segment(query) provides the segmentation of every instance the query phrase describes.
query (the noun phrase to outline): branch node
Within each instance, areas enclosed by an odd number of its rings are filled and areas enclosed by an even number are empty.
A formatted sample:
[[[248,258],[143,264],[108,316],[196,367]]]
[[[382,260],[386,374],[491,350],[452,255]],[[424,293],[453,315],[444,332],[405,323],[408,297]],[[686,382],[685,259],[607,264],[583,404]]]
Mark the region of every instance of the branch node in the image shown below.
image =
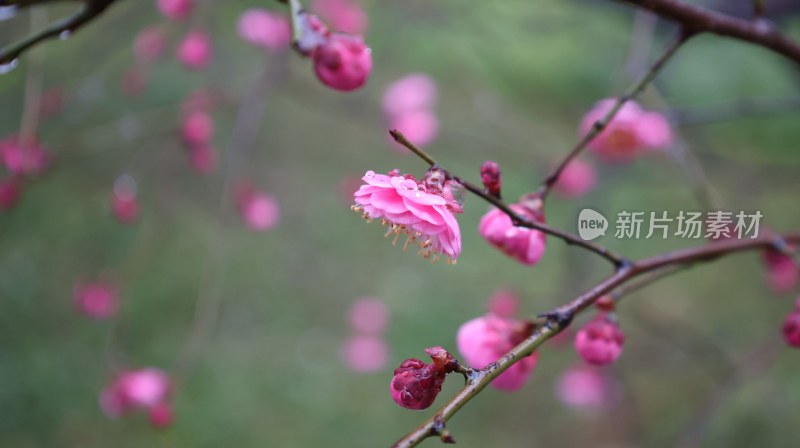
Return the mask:
[[[437,435],[443,443],[448,444],[455,444],[456,442],[450,431],[446,428],[445,423],[441,416],[437,415],[434,419],[434,423],[431,429],[431,435]]]

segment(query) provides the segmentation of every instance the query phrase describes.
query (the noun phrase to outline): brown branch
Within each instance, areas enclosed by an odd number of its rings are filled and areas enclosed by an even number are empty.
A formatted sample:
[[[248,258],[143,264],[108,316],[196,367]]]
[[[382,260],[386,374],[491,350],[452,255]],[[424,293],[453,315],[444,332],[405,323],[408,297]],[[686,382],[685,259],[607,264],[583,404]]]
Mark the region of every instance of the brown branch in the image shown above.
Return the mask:
[[[395,443],[393,448],[405,448],[417,446],[426,438],[439,433],[444,428],[444,424],[493,380],[520,359],[529,355],[546,341],[566,328],[571,322],[575,315],[586,309],[604,295],[640,276],[674,266],[679,266],[712,260],[719,257],[749,250],[764,249],[771,247],[783,240],[794,242],[800,241],[800,231],[780,235],[768,235],[753,239],[717,241],[700,246],[679,250],[648,258],[626,265],[585,293],[571,301],[542,315],[546,317],[546,321],[528,338],[497,361],[480,370],[473,371],[464,388],[437,412],[422,424]]]
[[[747,42],[764,47],[795,62],[800,63],[800,43],[788,38],[769,22],[760,18],[750,21],[737,18],[678,0],[615,0],[649,10],[663,18],[679,23],[683,28],[696,33],[711,33]]]
[[[521,216],[515,212],[505,202],[486,192],[481,188],[449,172],[444,168],[440,166],[449,178],[464,186],[467,190],[504,212],[511,218],[512,223],[516,226],[534,229],[558,238],[571,245],[576,245],[595,253],[613,263],[619,269],[628,263],[623,257],[605,248],[583,240],[575,235],[549,226],[543,223],[533,221]],[[388,132],[396,142],[404,146],[432,166],[438,164],[430,155],[407,140],[403,134],[395,129]]]
[[[602,133],[611,121],[621,109],[625,103],[635,98],[655,77],[668,61],[688,38],[691,37],[692,33],[681,31],[677,38],[670,44],[664,52],[635,83],[626,90],[623,95],[617,98],[612,108],[600,119],[593,123],[591,128],[578,143],[546,177],[541,186],[539,192],[543,200],[545,199],[559,178],[562,172],[577,155],[587,147],[589,143]]]
[[[80,10],[73,15],[55,22],[43,29],[19,41],[0,49],[0,65],[8,64],[15,60],[26,51],[46,40],[63,36],[66,33],[70,34],[75,32],[83,26],[90,22],[100,15],[112,4],[118,0],[88,0]],[[16,2],[12,2],[7,4],[3,3],[2,5],[8,6]],[[46,3],[44,2],[27,2],[28,4],[37,3]],[[25,4],[26,2],[19,2]]]

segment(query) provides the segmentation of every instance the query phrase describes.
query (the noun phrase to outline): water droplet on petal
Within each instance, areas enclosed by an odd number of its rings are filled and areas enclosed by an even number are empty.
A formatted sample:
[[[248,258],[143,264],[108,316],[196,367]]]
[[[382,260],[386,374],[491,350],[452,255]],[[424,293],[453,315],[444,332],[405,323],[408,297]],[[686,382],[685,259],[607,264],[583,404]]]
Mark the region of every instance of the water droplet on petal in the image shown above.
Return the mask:
[[[370,170],[371,171],[367,171],[365,175],[366,178],[370,178],[370,179],[375,177],[376,173],[375,172]]]
[[[419,198],[420,197],[423,195],[419,192],[418,191],[415,195],[415,197]]]
[[[16,59],[4,64],[0,64],[0,74],[6,74],[13,70],[13,69],[17,67],[19,62],[18,59]]]
[[[17,9],[17,5],[12,5],[10,6],[0,6],[0,21],[8,20],[16,16]]]
[[[71,35],[72,34],[71,30],[63,30],[59,35],[59,39],[63,41],[68,39]]]

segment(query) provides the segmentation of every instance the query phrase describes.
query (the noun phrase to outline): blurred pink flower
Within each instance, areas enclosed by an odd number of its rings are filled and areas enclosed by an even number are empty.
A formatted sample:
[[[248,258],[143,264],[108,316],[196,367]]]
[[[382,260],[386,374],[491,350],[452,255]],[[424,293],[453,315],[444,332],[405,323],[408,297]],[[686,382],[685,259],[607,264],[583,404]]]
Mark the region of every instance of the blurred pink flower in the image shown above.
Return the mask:
[[[576,334],[575,341],[575,347],[577,352],[587,363],[595,365],[604,365],[612,363],[621,355],[623,348],[625,337],[617,322],[611,319],[607,313],[599,313],[595,318],[590,321]]]
[[[628,161],[645,150],[658,149],[670,146],[673,140],[672,130],[668,122],[661,114],[654,112],[646,112],[634,101],[628,101],[621,108],[605,129],[588,144],[588,148],[599,156],[609,161]],[[580,134],[584,135],[591,130],[595,122],[603,118],[613,107],[616,99],[605,99],[598,102],[593,109],[584,116],[580,126]]]
[[[216,170],[218,158],[218,153],[213,147],[206,145],[198,145],[196,146],[192,146],[188,149],[190,165],[191,165],[193,169],[200,173],[206,174]]]
[[[14,207],[20,199],[22,191],[22,186],[21,182],[14,178],[9,179],[4,179],[0,180],[0,210],[8,210]]]
[[[192,12],[194,5],[194,0],[157,0],[157,5],[160,12],[167,18],[171,20],[180,20],[188,16]]]
[[[122,175],[115,181],[113,190],[111,196],[111,203],[112,213],[119,222],[126,224],[132,223],[137,220],[139,211],[138,202],[136,198],[137,192],[137,184],[134,178],[129,175]]]
[[[777,293],[783,293],[788,292],[795,288],[800,278],[800,269],[792,257],[786,255],[774,249],[770,249],[763,252],[763,259],[767,269],[766,272],[767,281],[770,288]]]
[[[171,426],[174,418],[172,408],[169,403],[163,402],[151,407],[148,414],[149,420],[154,427],[159,429]]]
[[[595,368],[582,366],[580,367],[573,367],[565,371],[559,376],[556,387],[556,395],[559,400],[566,405],[578,408],[591,409],[597,409],[606,405],[609,393],[609,385],[605,377]]]
[[[418,359],[412,358],[407,359],[394,371],[394,375],[390,384],[390,393],[392,398],[398,405],[410,409],[420,410],[428,408],[434,401],[440,391],[447,374],[453,371],[457,364],[452,356],[441,347],[436,346],[425,350],[432,359],[433,363],[427,364]]]
[[[259,231],[266,231],[270,230],[276,226],[280,217],[280,211],[278,203],[272,196],[258,191],[250,187],[246,187],[237,192],[237,203],[243,220],[252,230]]]
[[[502,318],[512,318],[518,313],[520,306],[520,298],[512,291],[504,289],[499,289],[489,298],[488,309],[489,313]]]
[[[409,112],[396,116],[390,120],[389,128],[399,131],[410,141],[419,146],[425,146],[433,142],[438,133],[439,125],[438,119],[434,112],[426,110],[416,110],[418,111]],[[408,150],[400,145],[395,143],[394,147],[403,152],[408,154]]]
[[[21,144],[19,137],[14,134],[0,141],[0,156],[3,164],[10,173],[20,175],[36,175],[42,172],[46,167],[49,161],[49,157],[43,147],[34,139],[26,145]]]
[[[427,111],[431,110],[435,105],[437,98],[437,87],[436,83],[430,76],[420,73],[413,73],[399,79],[388,86],[384,93],[382,103],[384,112],[390,119],[410,112],[414,112],[422,110]]]
[[[330,23],[333,30],[350,34],[363,35],[366,31],[368,24],[368,18],[362,7],[355,0],[316,0],[312,2],[310,9],[316,13],[329,23]]]
[[[366,335],[381,335],[386,329],[389,322],[389,311],[387,306],[380,300],[368,297],[358,299],[353,303],[348,312],[348,316],[351,327],[359,334]]]
[[[104,413],[111,417],[118,417],[135,410],[151,410],[167,401],[171,388],[169,376],[160,369],[149,367],[140,369],[124,371],[118,374],[102,392],[100,398],[100,406]]]
[[[371,50],[364,43],[360,37],[350,35],[333,33],[323,43],[315,48],[312,53],[315,74],[322,83],[336,90],[345,91],[351,91],[361,87],[365,84],[372,70],[372,59]]]
[[[277,14],[265,9],[257,8],[253,8],[247,10],[241,15],[237,24],[238,33],[241,38],[253,45],[269,49],[277,50],[287,48],[291,40],[291,31],[289,21],[285,16]]]
[[[459,351],[468,365],[476,369],[481,369],[496,361],[529,336],[532,328],[530,322],[509,318],[504,318],[490,313],[484,316],[474,319],[462,324],[458,331],[456,340]],[[521,359],[492,381],[491,385],[499,390],[514,391],[522,387],[534,369],[538,358],[538,353],[534,352],[531,356]]]
[[[526,265],[535,265],[540,260],[544,253],[546,245],[545,234],[537,230],[513,225],[510,217],[500,209],[493,208],[483,216],[479,224],[479,232],[484,239],[507,255]],[[510,205],[511,209],[518,214],[536,222],[544,222],[544,217],[541,211],[540,201],[536,200],[530,201],[524,200],[519,203]]]
[[[595,186],[597,180],[595,168],[589,163],[580,159],[573,159],[564,169],[561,173],[555,185],[555,190],[567,197],[576,197],[581,196],[592,190]]]
[[[379,371],[385,368],[389,358],[389,351],[388,346],[382,338],[374,336],[364,335],[354,336],[345,341],[342,347],[342,356],[348,367],[355,371],[367,373]]]
[[[193,31],[188,34],[180,43],[177,50],[177,58],[187,69],[194,70],[202,70],[209,64],[212,58],[212,53],[211,42],[207,34],[201,31]]]
[[[143,63],[152,63],[163,55],[166,43],[166,38],[164,29],[158,26],[153,26],[141,30],[135,39],[134,44],[134,53],[137,60]]]
[[[395,243],[400,234],[407,237],[406,246],[411,242],[417,243],[419,239],[420,254],[427,258],[432,256],[436,259],[443,255],[452,261],[456,260],[461,250],[461,237],[458,222],[453,214],[461,212],[460,205],[445,198],[444,190],[431,187],[419,183],[410,175],[403,176],[392,173],[388,175],[377,174],[369,170],[362,179],[366,183],[354,194],[355,204],[352,208],[355,212],[363,213],[366,220],[380,219],[383,224],[391,226],[388,235],[395,234]]]
[[[113,316],[119,311],[119,294],[116,286],[112,284],[101,282],[95,282],[91,283],[77,283],[73,289],[73,298],[76,309],[79,313],[93,319],[105,319]]]
[[[181,127],[183,140],[189,145],[196,146],[207,145],[213,136],[214,132],[214,124],[210,115],[204,111],[198,110],[189,113],[183,119]]]

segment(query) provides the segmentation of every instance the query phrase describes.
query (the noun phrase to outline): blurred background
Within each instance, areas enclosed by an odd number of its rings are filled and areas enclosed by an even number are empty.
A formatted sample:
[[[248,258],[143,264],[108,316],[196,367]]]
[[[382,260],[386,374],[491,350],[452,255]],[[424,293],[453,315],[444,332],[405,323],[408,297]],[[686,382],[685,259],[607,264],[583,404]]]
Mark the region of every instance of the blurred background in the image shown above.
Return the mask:
[[[258,6],[285,15],[284,6],[276,2],[206,0],[182,21],[165,20],[153,1],[121,1],[80,32],[40,45],[0,80],[0,140],[19,133],[27,101],[37,137],[49,160],[44,170],[21,181],[19,200],[0,215],[0,447],[280,446],[386,447],[435,412],[406,410],[391,402],[388,386],[394,366],[436,344],[455,351],[455,334],[462,323],[485,313],[487,301],[498,288],[517,292],[528,317],[571,299],[609,274],[606,261],[551,238],[541,263],[525,268],[485,243],[475,229],[487,205],[468,196],[460,221],[464,248],[457,265],[434,264],[392,246],[376,223],[368,224],[350,209],[351,194],[365,170],[424,173],[424,162],[390,144],[381,100],[388,85],[411,73],[425,73],[438,85],[438,100],[431,106],[439,125],[424,147],[451,171],[477,182],[480,163],[489,158],[503,166],[505,196],[511,200],[536,188],[549,167],[576,143],[579,120],[598,100],[621,93],[676,32],[672,25],[609,1],[361,1],[369,23],[364,36],[374,55],[374,70],[365,88],[346,94],[329,89],[315,79],[310,62],[287,50],[257,47],[239,37],[237,22],[244,11]],[[618,313],[628,339],[620,361],[602,370],[602,400],[570,402],[557,388],[567,371],[581,364],[568,336],[544,345],[536,371],[522,390],[509,394],[488,388],[448,424],[461,447],[794,446],[800,435],[800,353],[784,344],[779,331],[797,291],[772,291],[762,257],[750,252],[691,269],[627,298]],[[795,65],[760,48],[710,35],[690,40],[640,98],[644,108],[663,112],[675,125],[676,143],[669,149],[620,165],[584,157],[597,170],[597,185],[581,197],[552,196],[546,211],[549,224],[573,232],[578,211],[588,206],[613,216],[621,210],[700,210],[709,196],[720,208],[763,212],[763,225],[780,230],[798,229],[800,181],[800,76]],[[150,366],[171,374],[174,423],[163,431],[152,427],[141,412],[113,420],[102,411],[97,399],[118,371]],[[384,344],[368,369],[356,368],[343,347],[357,334],[347,313],[364,296],[385,304],[389,321],[379,339]],[[220,157],[215,165],[196,161],[186,143],[187,99],[199,92],[215,129],[208,143]],[[72,13],[73,4],[59,3],[42,10],[24,10],[0,24],[0,42],[7,44],[28,35],[32,26]],[[106,319],[91,319],[75,304],[81,285],[93,282],[113,285],[119,298],[119,311]],[[214,56],[204,70],[186,70],[174,54],[187,31],[204,29],[211,41]],[[677,239],[620,240],[606,235],[597,242],[634,259],[703,242]],[[141,29],[158,26],[166,41],[162,57],[142,64],[132,48]],[[800,39],[798,5],[767,0],[782,29]],[[267,223],[254,224],[244,204],[254,190],[266,196]],[[461,387],[461,378],[448,379],[434,409]],[[694,172],[703,167],[711,194]],[[135,190],[136,211],[124,208]]]

